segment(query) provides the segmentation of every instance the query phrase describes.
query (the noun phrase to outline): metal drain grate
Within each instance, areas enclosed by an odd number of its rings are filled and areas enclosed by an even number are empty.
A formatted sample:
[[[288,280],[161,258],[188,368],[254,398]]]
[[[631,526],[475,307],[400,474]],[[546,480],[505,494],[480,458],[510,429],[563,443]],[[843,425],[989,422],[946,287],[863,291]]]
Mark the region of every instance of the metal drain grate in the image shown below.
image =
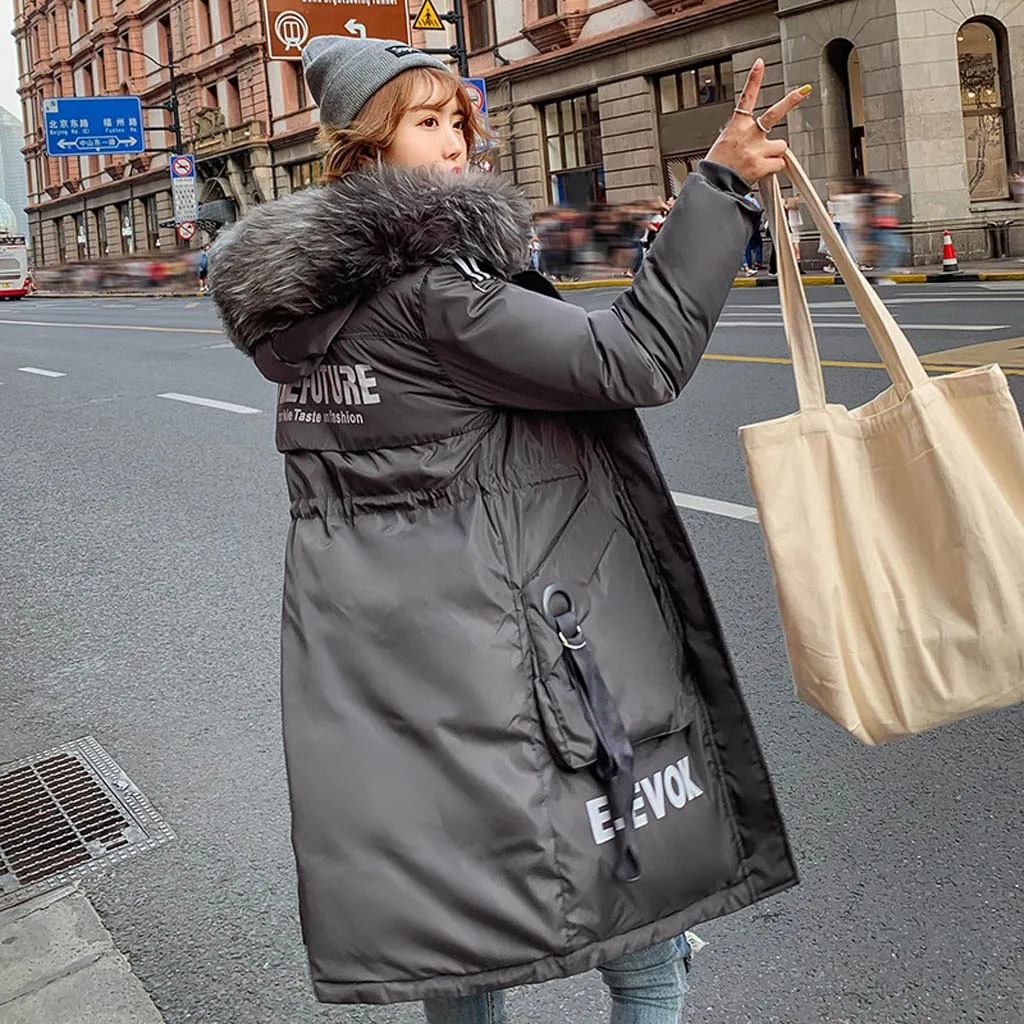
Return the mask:
[[[91,736],[0,767],[0,910],[72,881],[95,869],[174,840],[173,833],[129,778]]]

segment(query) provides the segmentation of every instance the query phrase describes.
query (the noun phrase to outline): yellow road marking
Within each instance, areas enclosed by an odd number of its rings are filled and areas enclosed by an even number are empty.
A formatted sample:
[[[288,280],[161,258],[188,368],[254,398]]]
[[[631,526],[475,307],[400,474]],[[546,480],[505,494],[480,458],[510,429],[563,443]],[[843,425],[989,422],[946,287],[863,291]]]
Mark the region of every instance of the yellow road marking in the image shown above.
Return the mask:
[[[0,323],[28,326],[120,330],[223,335],[219,329],[200,328],[168,327],[145,325],[81,324],[54,322],[12,320],[0,318]],[[703,358],[708,360],[779,365],[792,365],[790,358],[761,356],[708,353]],[[862,369],[886,369],[881,362],[848,361],[840,360],[821,360],[822,367]],[[938,353],[947,357],[954,352],[959,355],[976,348],[987,348],[991,345],[1005,348],[1020,346],[1023,340],[1018,338]],[[967,362],[959,365],[933,364],[926,359],[921,360],[929,372],[955,372],[968,366],[984,364],[977,362]],[[1003,366],[1004,374],[1024,376],[1024,367]]]
[[[947,362],[978,366],[996,362],[1001,364],[1005,370],[1009,367],[1024,369],[1024,337],[1018,337],[954,348],[931,354],[931,358],[940,359]]]
[[[792,365],[792,359],[781,357],[753,356],[709,353],[702,357],[707,360],[780,365]],[[838,360],[821,360],[821,365],[825,367],[885,370],[885,365],[880,362],[846,361]],[[935,373],[945,373],[956,372],[977,364],[948,365],[931,363],[923,358],[922,363],[927,371]],[[1024,376],[1024,369],[1017,369],[1010,367],[1003,367],[1004,374]]]

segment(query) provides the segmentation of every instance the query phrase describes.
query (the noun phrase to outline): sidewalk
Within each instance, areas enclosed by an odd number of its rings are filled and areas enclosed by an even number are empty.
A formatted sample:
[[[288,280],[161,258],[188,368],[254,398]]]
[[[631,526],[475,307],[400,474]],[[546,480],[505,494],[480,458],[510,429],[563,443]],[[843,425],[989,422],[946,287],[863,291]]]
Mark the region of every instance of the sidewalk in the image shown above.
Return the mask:
[[[163,1018],[132,971],[127,959],[118,951],[87,898],[78,888],[68,887],[47,894],[0,913],[0,1020],[5,1024],[163,1024]]]
[[[931,265],[919,268],[905,268],[886,275],[886,279],[898,284],[969,283],[983,281],[1024,281],[1024,258],[1012,257],[1005,260],[994,260],[960,264],[960,271],[952,273],[943,272],[941,265]],[[630,278],[615,277],[571,282],[557,282],[557,288],[567,291],[593,288],[624,287],[629,285]],[[733,287],[777,287],[777,280],[763,271],[752,277],[736,277]],[[843,283],[840,276],[807,271],[802,278],[805,286],[823,286]]]

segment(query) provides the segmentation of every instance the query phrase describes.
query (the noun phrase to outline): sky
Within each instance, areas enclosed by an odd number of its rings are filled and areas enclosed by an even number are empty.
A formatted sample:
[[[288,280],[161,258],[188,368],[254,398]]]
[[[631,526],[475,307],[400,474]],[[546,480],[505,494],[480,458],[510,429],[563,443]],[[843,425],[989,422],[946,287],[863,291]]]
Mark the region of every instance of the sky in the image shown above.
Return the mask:
[[[20,119],[22,115],[21,104],[16,91],[17,85],[17,59],[15,43],[11,33],[13,29],[13,0],[0,0],[0,106],[6,107],[10,112]]]

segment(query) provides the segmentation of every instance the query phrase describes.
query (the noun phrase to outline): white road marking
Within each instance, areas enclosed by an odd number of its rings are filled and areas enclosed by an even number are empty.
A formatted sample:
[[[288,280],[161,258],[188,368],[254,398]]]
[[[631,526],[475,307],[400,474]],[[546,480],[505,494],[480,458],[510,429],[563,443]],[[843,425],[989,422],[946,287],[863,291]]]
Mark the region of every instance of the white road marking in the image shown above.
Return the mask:
[[[229,343],[219,343],[207,346],[204,347],[209,350],[220,349],[226,349],[235,348],[233,343],[227,342]]]
[[[18,371],[50,378],[57,378],[66,376],[66,373],[60,372],[34,367],[19,367]]]
[[[677,507],[690,509],[750,522],[759,522],[756,508],[710,498],[673,491],[671,495],[674,503]]]
[[[169,333],[209,334],[223,335],[220,329],[141,325],[111,324],[30,321],[0,318],[0,323],[6,323],[23,326],[73,328],[77,330],[86,329],[136,331],[151,331]]]
[[[899,326],[904,330],[920,331],[967,332],[984,332],[1010,329],[1010,325],[980,324],[911,324],[899,322]],[[782,330],[782,321],[753,320],[743,321],[722,319],[718,322],[717,327],[740,328],[766,328]],[[858,330],[862,328],[862,324],[822,323],[815,319],[815,328],[819,330]]]
[[[158,397],[177,401],[185,403],[203,406],[240,414],[259,414],[261,410],[246,406],[200,397],[176,393],[164,393],[157,396]]]

